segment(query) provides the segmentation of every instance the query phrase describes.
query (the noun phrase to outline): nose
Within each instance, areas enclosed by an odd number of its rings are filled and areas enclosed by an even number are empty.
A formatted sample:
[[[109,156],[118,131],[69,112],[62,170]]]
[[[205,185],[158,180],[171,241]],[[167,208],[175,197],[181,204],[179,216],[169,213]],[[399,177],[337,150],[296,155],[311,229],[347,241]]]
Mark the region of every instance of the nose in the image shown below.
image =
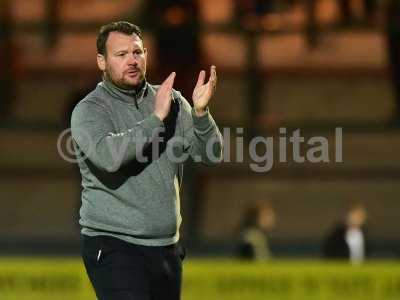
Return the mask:
[[[128,62],[127,60],[128,65],[136,66],[137,65],[137,61],[136,57],[134,53],[131,53],[128,58]]]

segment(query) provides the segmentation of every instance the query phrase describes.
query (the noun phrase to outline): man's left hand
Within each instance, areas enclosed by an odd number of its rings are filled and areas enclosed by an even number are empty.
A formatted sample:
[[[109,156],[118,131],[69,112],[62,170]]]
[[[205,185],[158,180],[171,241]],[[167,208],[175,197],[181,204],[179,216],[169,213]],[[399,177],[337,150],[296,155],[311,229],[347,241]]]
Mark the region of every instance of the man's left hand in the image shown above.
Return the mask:
[[[204,83],[206,74],[204,70],[201,71],[198,78],[197,83],[194,89],[192,98],[196,115],[198,116],[202,116],[206,114],[206,108],[216,89],[217,79],[216,70],[216,66],[211,66],[210,77],[207,83]]]

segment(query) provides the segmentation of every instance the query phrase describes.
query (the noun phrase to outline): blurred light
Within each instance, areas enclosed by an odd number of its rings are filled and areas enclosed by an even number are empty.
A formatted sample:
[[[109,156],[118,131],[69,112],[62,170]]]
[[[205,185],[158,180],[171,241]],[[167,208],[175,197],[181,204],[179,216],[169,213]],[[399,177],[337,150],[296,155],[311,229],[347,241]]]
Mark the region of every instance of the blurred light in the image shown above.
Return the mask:
[[[202,18],[204,22],[209,23],[217,24],[226,23],[230,22],[233,18],[234,12],[234,1],[226,0],[217,0],[219,1],[211,0],[204,0],[199,2],[200,13]]]
[[[13,18],[18,22],[31,21],[37,21],[43,19],[45,16],[46,4],[44,0],[32,0],[28,1],[24,0],[15,0],[10,2],[11,10]]]
[[[174,26],[178,26],[184,23],[187,19],[187,15],[185,11],[181,7],[177,6],[173,6],[168,9],[165,14],[165,19],[167,23]]]

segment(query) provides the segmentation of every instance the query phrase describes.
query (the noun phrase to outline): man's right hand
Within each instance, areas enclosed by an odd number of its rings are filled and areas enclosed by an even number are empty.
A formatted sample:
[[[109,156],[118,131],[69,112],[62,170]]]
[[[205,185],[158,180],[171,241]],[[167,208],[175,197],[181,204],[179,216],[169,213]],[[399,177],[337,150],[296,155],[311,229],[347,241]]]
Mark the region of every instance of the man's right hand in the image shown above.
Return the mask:
[[[174,79],[176,74],[175,72],[172,72],[168,77],[161,85],[157,91],[155,98],[155,108],[154,112],[157,117],[162,121],[167,117],[170,111],[171,104],[172,98],[172,88],[174,83]]]

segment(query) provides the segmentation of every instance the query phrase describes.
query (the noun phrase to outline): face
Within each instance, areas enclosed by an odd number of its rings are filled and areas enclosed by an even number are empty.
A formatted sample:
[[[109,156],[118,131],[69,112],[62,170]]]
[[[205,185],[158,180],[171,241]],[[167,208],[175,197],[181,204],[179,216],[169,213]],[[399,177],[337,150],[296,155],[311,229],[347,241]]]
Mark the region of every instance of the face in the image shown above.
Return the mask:
[[[100,54],[97,55],[97,60],[99,68],[105,73],[106,77],[119,87],[126,89],[133,89],[139,86],[145,78],[146,70],[147,50],[143,46],[142,40],[136,34],[128,35],[117,32],[110,32],[106,44],[106,53],[104,56]]]
[[[357,228],[361,227],[365,224],[367,217],[367,213],[365,209],[363,208],[355,208],[348,213],[348,224],[350,227],[354,227]]]
[[[258,223],[259,221],[259,225],[262,229],[267,231],[271,229],[275,226],[276,220],[275,214],[273,210],[269,208],[262,208],[259,212],[259,218]]]

